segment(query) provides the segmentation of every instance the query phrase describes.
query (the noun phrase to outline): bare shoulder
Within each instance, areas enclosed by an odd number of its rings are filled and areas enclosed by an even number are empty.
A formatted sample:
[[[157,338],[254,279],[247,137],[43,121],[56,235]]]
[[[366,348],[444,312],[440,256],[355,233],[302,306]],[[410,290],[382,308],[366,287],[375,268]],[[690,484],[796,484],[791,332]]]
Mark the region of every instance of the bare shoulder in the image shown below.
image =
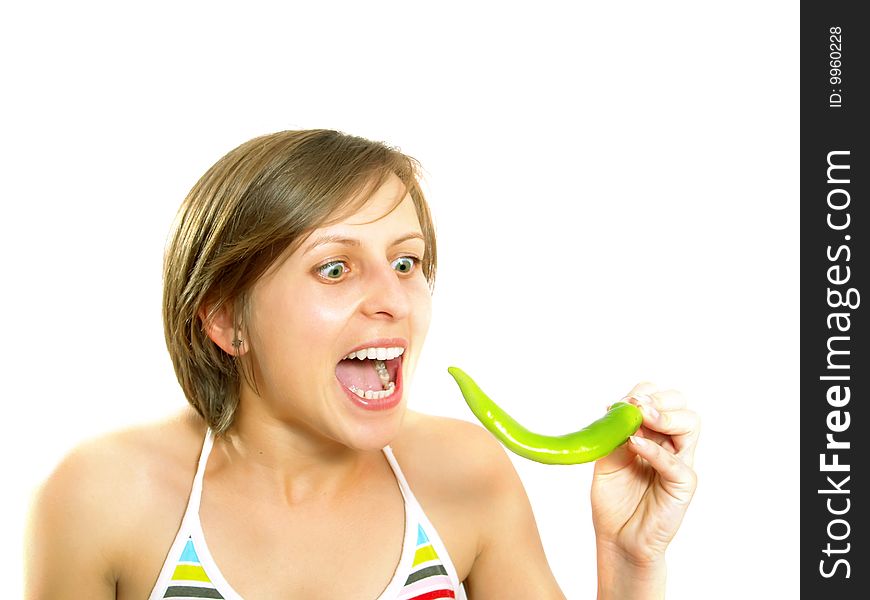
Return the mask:
[[[506,500],[526,502],[524,489],[503,447],[482,427],[476,424],[456,419],[426,415],[409,411],[401,435],[391,446],[411,489],[446,545],[461,581],[469,577],[488,537],[487,529],[492,521],[489,515],[493,510],[502,511],[501,506]]]
[[[83,442],[68,453],[36,491],[32,500],[27,532],[26,583],[29,597],[67,598],[64,580],[77,582],[79,594],[86,590],[89,598],[115,597],[115,585],[134,550],[129,540],[142,539],[142,523],[149,523],[149,517],[175,513],[190,483],[190,475],[180,465],[192,461],[195,470],[197,425],[193,415],[185,411],[162,421],[123,429]]]
[[[461,580],[465,582],[469,597],[511,597],[564,598],[549,568],[526,491],[506,451],[487,430],[476,424],[458,420],[409,412],[401,435],[391,446],[415,494],[444,540]]]
[[[41,487],[39,495],[54,497],[56,493],[68,499],[93,500],[120,499],[131,502],[147,502],[149,498],[142,498],[141,493],[148,494],[149,490],[158,490],[173,472],[167,466],[198,455],[205,429],[187,410],[158,421],[134,426],[108,433],[86,441],[71,450],[61,461]]]
[[[458,419],[435,416],[409,411],[402,433],[392,446],[403,470],[410,471],[417,481],[443,485],[462,493],[475,492],[484,492],[495,484],[503,477],[514,473],[513,467],[503,448],[488,431],[479,425]]]

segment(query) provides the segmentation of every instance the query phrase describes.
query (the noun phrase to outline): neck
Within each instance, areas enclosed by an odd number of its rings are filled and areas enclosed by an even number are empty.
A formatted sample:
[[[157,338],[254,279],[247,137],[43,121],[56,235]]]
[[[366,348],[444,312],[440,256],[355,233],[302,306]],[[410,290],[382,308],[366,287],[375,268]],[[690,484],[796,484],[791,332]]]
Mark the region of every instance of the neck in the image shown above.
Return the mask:
[[[219,457],[219,476],[234,481],[234,488],[261,499],[270,499],[290,505],[346,496],[352,491],[357,491],[376,469],[389,468],[381,451],[361,451],[352,449],[315,431],[301,423],[289,423],[257,410],[257,404],[241,402],[232,425],[224,435],[215,439],[214,451]]]

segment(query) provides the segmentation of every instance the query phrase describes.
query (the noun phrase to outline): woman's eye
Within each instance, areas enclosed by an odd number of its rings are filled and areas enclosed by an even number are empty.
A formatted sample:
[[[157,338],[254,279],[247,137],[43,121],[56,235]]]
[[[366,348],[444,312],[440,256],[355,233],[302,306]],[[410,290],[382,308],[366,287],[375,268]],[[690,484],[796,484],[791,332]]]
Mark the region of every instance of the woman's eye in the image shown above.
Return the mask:
[[[318,268],[318,274],[325,279],[334,280],[338,280],[349,270],[343,261],[332,261]]]
[[[392,267],[398,272],[402,274],[407,274],[413,271],[419,261],[417,258],[409,256],[405,256],[399,258],[392,262]]]

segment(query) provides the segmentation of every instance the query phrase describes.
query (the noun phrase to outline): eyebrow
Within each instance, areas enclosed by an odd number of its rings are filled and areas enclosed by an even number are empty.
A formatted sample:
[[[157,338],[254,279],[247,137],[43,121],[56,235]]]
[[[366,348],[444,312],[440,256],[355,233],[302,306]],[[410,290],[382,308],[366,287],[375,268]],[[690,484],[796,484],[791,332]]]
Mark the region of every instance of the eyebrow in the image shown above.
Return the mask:
[[[328,244],[338,244],[348,246],[357,247],[361,246],[360,240],[333,234],[323,236],[313,241],[303,252],[304,255],[320,246]],[[411,239],[419,239],[425,241],[424,235],[418,232],[411,232],[400,237],[393,241],[391,246],[395,246]]]

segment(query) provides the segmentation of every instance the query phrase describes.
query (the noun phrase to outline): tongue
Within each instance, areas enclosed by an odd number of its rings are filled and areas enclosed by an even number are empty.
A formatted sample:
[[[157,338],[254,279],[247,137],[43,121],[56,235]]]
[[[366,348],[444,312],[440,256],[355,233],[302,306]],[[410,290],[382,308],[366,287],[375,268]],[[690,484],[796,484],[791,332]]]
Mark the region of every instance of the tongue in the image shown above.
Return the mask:
[[[363,391],[373,390],[374,391],[381,391],[383,387],[377,372],[374,367],[374,360],[345,359],[339,362],[335,371],[337,379],[348,389],[352,386]]]

